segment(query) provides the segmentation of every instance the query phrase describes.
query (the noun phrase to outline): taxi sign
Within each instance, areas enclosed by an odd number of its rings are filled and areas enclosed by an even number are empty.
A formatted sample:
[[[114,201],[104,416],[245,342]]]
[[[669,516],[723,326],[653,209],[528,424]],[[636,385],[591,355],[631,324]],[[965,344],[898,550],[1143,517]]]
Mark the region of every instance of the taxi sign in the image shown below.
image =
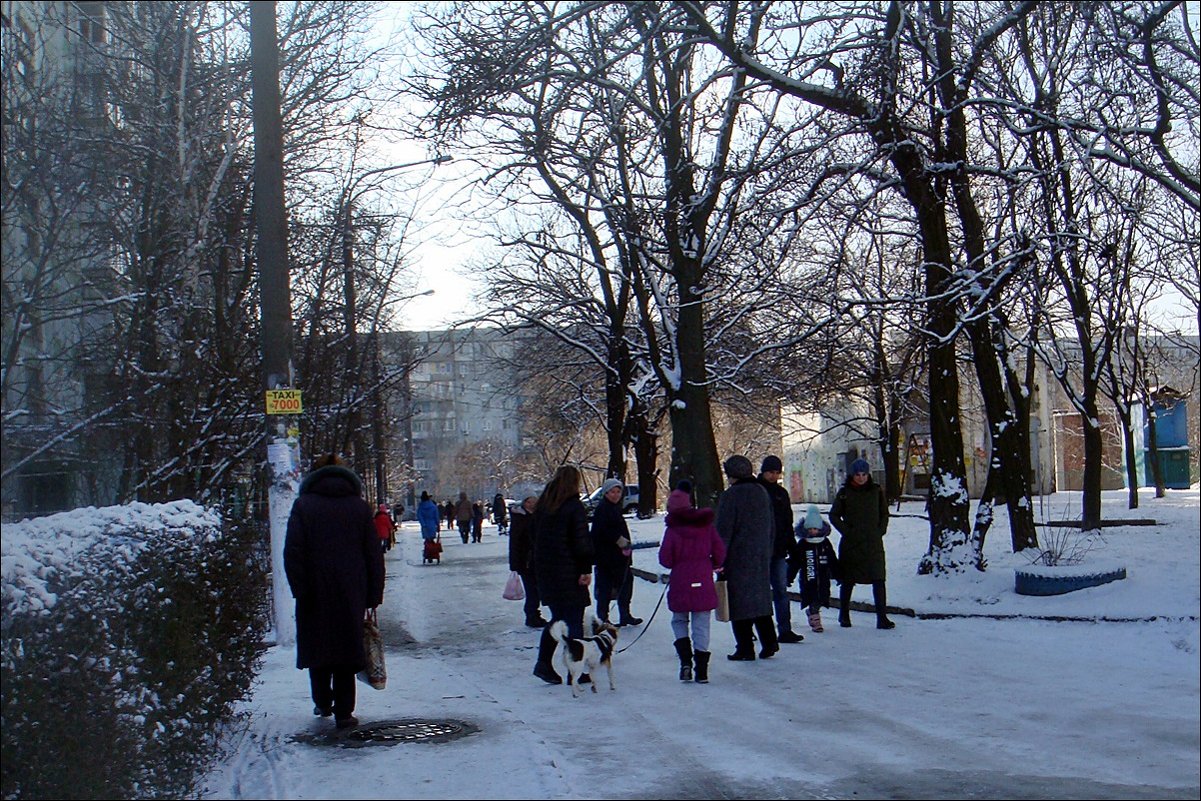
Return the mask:
[[[266,390],[266,415],[280,415],[301,414],[303,410],[301,390],[297,389],[286,389],[282,390]]]

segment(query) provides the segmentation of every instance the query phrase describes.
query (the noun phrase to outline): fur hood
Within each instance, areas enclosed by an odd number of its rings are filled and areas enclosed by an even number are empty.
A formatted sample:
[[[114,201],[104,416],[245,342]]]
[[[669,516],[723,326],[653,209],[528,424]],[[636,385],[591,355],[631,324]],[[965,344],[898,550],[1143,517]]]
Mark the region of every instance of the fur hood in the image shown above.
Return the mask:
[[[679,509],[669,512],[665,519],[666,525],[687,528],[694,528],[707,526],[714,521],[714,509],[706,507],[707,508],[693,508]]]

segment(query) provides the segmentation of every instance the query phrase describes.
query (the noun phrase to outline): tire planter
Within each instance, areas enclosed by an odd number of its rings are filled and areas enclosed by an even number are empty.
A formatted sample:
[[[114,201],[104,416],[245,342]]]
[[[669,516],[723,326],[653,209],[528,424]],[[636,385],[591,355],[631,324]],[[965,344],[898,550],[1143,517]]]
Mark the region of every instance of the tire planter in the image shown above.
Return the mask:
[[[1126,578],[1126,567],[1100,568],[1093,566],[1054,566],[1032,565],[1027,567],[1015,569],[1015,592],[1022,595],[1045,596],[1064,594],[1078,590],[1101,585]]]

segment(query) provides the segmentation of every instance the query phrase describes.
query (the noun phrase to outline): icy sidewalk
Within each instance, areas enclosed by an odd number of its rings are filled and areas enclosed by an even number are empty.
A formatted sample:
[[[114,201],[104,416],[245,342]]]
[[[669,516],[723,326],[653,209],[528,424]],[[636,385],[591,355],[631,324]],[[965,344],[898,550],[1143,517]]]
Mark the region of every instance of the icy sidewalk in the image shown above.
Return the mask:
[[[530,676],[538,633],[522,626],[521,604],[500,599],[507,572],[507,542],[488,527],[483,543],[464,545],[449,537],[442,565],[421,565],[419,535],[407,526],[387,560],[389,580],[381,617],[389,647],[389,688],[378,693],[360,684],[358,714],[364,726],[397,719],[461,719],[478,727],[478,733],[449,742],[339,747],[329,722],[312,717],[305,673],[295,670],[292,650],[271,648],[248,712],[249,720],[226,763],[208,778],[208,798],[440,798],[987,797],[1198,798],[1199,710],[1197,584],[1187,588],[1178,619],[1140,624],[1051,623],[1034,620],[898,620],[897,631],[829,628],[767,661],[731,664],[722,657],[734,647],[728,626],[714,623],[712,684],[679,683],[667,611],[662,608],[644,636],[616,660],[618,690],[572,699],[568,688],[547,685]],[[1003,608],[1015,602],[1005,583],[911,578],[901,566],[923,544],[920,522],[889,530],[890,596],[898,605]],[[1161,531],[1160,567],[1145,559],[1138,571],[1177,589],[1197,563],[1196,541],[1175,544]],[[1067,603],[1107,613],[1131,603],[1139,594],[1116,582]],[[649,620],[662,587],[639,581],[634,596],[635,613]],[[636,540],[659,536],[662,519],[634,522]],[[1002,521],[997,521],[991,561],[1003,562]],[[630,644],[636,631],[626,628],[618,647]],[[1130,538],[1120,533],[1111,549]]]

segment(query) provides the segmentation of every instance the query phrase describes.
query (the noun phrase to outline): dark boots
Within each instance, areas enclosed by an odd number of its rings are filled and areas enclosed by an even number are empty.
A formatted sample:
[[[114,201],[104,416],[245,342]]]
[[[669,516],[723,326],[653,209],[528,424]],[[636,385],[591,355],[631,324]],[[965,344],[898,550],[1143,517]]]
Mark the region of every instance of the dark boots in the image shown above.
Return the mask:
[[[873,582],[873,596],[875,605],[877,620],[877,628],[884,630],[895,629],[895,623],[887,617],[887,597],[885,583],[883,580]]]
[[[736,643],[736,651],[726,657],[732,661],[754,661],[755,657],[752,620],[744,619],[730,622]]]
[[[755,618],[754,626],[762,646],[759,655],[759,659],[766,659],[771,657],[779,651],[779,642],[773,619],[770,615]]]
[[[700,651],[695,651],[693,655],[695,662],[695,667],[694,680],[698,683],[709,683],[708,671],[710,652]]]
[[[558,643],[549,631],[549,624],[542,632],[539,644],[536,664],[532,674],[550,684],[562,684],[563,680],[553,668],[552,661]]]
[[[841,585],[839,594],[840,604],[839,623],[841,627],[851,627],[850,612],[850,600],[854,585],[853,583],[844,581]]]
[[[693,670],[692,666],[693,654],[691,644],[691,640],[687,637],[675,639],[674,645],[680,661],[679,681],[693,681]]]

